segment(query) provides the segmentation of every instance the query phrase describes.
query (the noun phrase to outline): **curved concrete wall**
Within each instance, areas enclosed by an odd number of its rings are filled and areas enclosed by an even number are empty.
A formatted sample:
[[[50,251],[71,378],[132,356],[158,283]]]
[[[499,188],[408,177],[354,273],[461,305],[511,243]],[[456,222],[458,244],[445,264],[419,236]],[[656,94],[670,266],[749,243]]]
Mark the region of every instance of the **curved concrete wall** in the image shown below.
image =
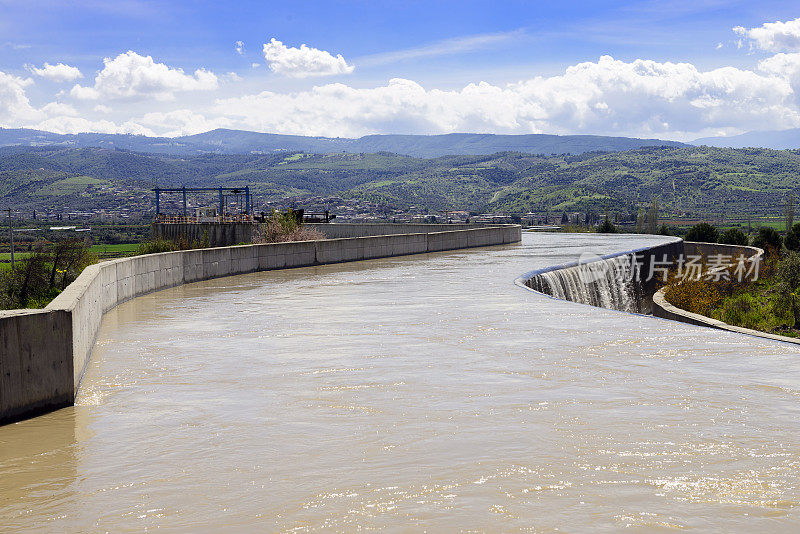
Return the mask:
[[[653,315],[658,317],[700,326],[710,327],[753,336],[800,345],[800,339],[777,335],[750,329],[734,326],[706,316],[686,311],[668,302],[665,297],[665,287],[653,294]],[[687,254],[707,256],[721,254],[735,258],[742,254],[750,261],[760,261],[764,254],[763,250],[757,247],[704,243],[686,242]]]
[[[591,262],[585,262],[577,261],[532,271],[523,275],[516,280],[517,284],[527,289],[541,293],[549,297],[554,298],[543,290],[537,282],[541,275],[553,271],[573,271],[578,272],[583,269],[591,268],[591,264],[633,254],[637,255],[641,262],[640,272],[643,276],[636,282],[636,298],[641,301],[641,312],[649,314],[651,307],[651,297],[656,292],[657,279],[647,280],[644,273],[649,273],[652,261],[674,260],[680,255],[684,253],[684,242],[679,238],[674,238],[670,241],[650,247],[644,247],[619,253],[615,253],[596,258]],[[580,302],[586,304],[590,302]]]
[[[87,267],[77,280],[43,310],[16,310],[0,312],[0,424],[71,404],[77,391],[104,314],[119,303],[146,293],[200,280],[264,270],[298,267],[518,242],[521,238],[521,227],[515,224],[427,233],[415,233],[203,249],[138,256],[105,262]]]

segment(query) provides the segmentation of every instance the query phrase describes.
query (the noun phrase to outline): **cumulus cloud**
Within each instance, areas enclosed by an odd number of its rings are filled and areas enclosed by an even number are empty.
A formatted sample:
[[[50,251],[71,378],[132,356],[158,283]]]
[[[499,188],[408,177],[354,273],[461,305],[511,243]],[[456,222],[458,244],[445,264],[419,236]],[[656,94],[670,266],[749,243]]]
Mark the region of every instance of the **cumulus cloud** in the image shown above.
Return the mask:
[[[208,91],[216,89],[219,84],[217,76],[211,72],[204,69],[197,69],[192,76],[187,74],[181,69],[169,67],[165,64],[155,62],[151,56],[142,56],[131,50],[114,58],[104,58],[104,67],[95,78],[93,87],[75,85],[70,92],[71,96],[79,99],[94,100],[102,98],[107,99],[136,98],[152,98],[162,101],[175,99],[175,92],[188,91]]]
[[[286,76],[300,78],[315,76],[326,76],[353,73],[354,67],[345,61],[341,54],[334,56],[326,51],[313,48],[303,44],[298,48],[285,46],[282,42],[272,38],[270,42],[263,45],[263,55],[270,69],[274,72]]]
[[[43,66],[39,68],[32,66],[27,67],[32,73],[38,76],[58,82],[73,81],[82,77],[83,76],[80,70],[76,67],[60,63],[53,65],[45,62]]]
[[[499,86],[483,82],[470,84],[459,90],[427,89],[412,80],[393,79],[387,85],[373,88],[356,88],[340,83],[319,86],[307,91],[285,94],[266,91],[259,94],[219,100],[214,111],[235,120],[240,126],[261,131],[309,135],[358,136],[373,133],[444,133],[460,131],[506,133],[591,133],[688,138],[709,132],[785,127],[800,125],[800,115],[792,101],[793,89],[789,81],[770,72],[761,73],[729,67],[702,72],[690,64],[637,60],[627,63],[605,55],[596,62],[586,62],[569,67],[561,76],[537,77],[513,84]]]
[[[779,21],[771,23],[764,23],[762,26],[748,29],[741,26],[734,27],[733,31],[744,38],[749,39],[752,47],[771,52],[777,52],[800,51],[800,18],[784,22]]]
[[[243,41],[240,40],[235,42],[235,51],[240,55],[244,55],[244,45]]]
[[[41,112],[32,107],[26,93],[26,87],[32,85],[34,81],[29,78],[22,78],[0,71],[0,126],[7,127],[18,127],[38,118],[41,116]]]

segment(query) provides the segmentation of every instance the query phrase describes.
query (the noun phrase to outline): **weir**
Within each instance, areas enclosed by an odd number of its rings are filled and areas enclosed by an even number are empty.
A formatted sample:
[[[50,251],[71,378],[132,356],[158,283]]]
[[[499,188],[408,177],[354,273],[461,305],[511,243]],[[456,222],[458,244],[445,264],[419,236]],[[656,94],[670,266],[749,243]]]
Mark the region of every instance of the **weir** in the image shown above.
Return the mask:
[[[652,310],[652,297],[658,288],[658,278],[662,273],[661,269],[665,265],[673,262],[684,253],[684,242],[676,237],[668,243],[605,256],[585,254],[577,261],[530,272],[517,279],[518,284],[554,298],[632,313],[650,314]]]

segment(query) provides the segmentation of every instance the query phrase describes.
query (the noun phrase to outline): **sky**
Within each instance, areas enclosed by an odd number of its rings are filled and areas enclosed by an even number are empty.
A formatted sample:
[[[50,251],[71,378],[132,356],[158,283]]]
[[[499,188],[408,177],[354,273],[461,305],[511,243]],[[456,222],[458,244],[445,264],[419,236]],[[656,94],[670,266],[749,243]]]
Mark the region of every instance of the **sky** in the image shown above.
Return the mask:
[[[97,132],[168,136],[190,135],[221,127],[272,133],[354,138],[371,134],[437,134],[459,132],[510,134],[597,134],[680,140],[800,127],[800,5],[795,1],[682,0],[553,2],[537,1],[316,1],[156,2],[140,0],[45,1],[0,0],[0,127],[40,129],[60,133]]]

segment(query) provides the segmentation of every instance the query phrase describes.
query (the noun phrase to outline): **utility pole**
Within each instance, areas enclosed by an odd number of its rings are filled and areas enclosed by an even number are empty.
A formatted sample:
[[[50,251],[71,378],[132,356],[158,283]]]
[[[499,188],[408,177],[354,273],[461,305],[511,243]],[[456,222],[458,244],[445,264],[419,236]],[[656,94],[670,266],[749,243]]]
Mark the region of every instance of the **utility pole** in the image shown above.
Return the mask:
[[[7,208],[8,215],[9,231],[10,237],[10,241],[11,253],[10,257],[11,261],[11,268],[13,271],[14,265],[14,248],[13,231],[11,215],[11,208]]]

